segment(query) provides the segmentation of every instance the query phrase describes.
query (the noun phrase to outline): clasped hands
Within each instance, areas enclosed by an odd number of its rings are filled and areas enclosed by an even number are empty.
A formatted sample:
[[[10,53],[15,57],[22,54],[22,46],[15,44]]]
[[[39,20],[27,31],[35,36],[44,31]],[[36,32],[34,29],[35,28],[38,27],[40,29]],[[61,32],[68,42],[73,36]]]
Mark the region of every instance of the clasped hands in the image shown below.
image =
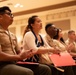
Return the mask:
[[[52,49],[52,53],[56,54],[60,54],[61,50],[57,47],[56,47]]]
[[[23,49],[19,55],[21,58],[22,59],[30,58],[31,57],[35,54],[36,54],[36,50],[30,49],[32,50],[25,50]]]
[[[66,46],[66,50],[70,53],[71,51],[75,49],[75,45],[72,43],[70,43],[70,44]]]

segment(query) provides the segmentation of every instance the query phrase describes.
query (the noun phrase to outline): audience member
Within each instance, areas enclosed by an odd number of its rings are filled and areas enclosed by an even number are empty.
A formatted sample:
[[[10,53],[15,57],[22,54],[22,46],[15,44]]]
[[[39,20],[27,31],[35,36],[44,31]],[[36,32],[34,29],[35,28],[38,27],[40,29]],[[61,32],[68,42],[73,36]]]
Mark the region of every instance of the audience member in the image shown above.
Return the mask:
[[[68,33],[68,39],[66,41],[67,46],[68,45],[72,45],[73,46],[72,50],[68,50],[69,53],[71,54],[75,61],[76,61],[76,44],[75,40],[76,38],[75,31],[73,30],[69,30]],[[76,75],[76,66],[73,66],[73,68],[75,75]]]
[[[76,49],[75,36],[75,31],[73,30],[69,30],[68,33],[68,39],[66,40],[66,44],[69,45],[73,45],[73,49],[68,51],[71,53],[70,54],[74,57],[76,57]]]
[[[57,53],[61,52],[57,49],[55,49],[49,46],[45,40],[40,33],[40,31],[42,28],[42,23],[41,19],[37,16],[31,16],[28,20],[28,24],[24,32],[23,45],[23,47],[26,51],[28,49],[32,49],[36,51],[36,53],[33,57],[26,60],[26,61],[39,62],[40,62],[40,56],[43,54],[50,53],[48,52]],[[30,43],[29,41],[30,39]],[[50,70],[51,72],[51,69]],[[49,73],[49,75],[50,75],[50,74]]]
[[[15,35],[8,30],[8,26],[12,24],[13,20],[13,16],[9,7],[5,6],[4,7],[0,7],[0,75],[51,75],[51,71],[49,67],[45,65],[42,65],[40,64],[36,66],[32,65],[31,67],[31,65],[27,65],[23,66],[22,64],[22,66],[16,65],[16,61],[26,59],[24,58],[28,58],[32,56],[30,54],[34,55],[32,54],[34,54],[33,50],[24,50],[24,48],[21,52],[20,50],[17,43],[17,39],[16,39]],[[26,67],[29,66],[28,68]],[[30,43],[29,41],[28,43]]]
[[[55,48],[57,48],[62,52],[66,50],[66,49],[65,45],[66,47],[64,40],[63,41],[61,30],[56,28],[55,25],[54,25],[50,23],[46,25],[45,29],[47,34],[46,37],[45,37],[49,45]],[[61,68],[65,69],[64,70],[64,75],[74,75],[73,70],[71,66],[66,66],[68,67],[65,66]],[[60,75],[63,73],[59,72]],[[59,30],[60,30],[60,31],[59,32]],[[54,39],[53,40],[53,38],[54,38]],[[54,40],[55,39],[57,40]],[[55,72],[55,71],[54,70],[54,72]]]

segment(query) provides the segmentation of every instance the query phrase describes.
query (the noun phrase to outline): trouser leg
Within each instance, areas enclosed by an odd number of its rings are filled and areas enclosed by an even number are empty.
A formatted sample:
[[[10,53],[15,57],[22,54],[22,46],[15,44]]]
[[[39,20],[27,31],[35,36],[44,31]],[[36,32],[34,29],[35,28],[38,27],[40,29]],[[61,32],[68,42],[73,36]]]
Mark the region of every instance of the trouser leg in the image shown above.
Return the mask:
[[[74,72],[72,66],[65,66],[67,67],[63,67],[65,71],[64,70],[64,75],[74,75]]]
[[[38,68],[39,68],[39,72],[40,74],[38,75],[52,75],[51,69],[46,65],[40,64]]]
[[[27,68],[22,67],[12,64],[8,64],[10,65],[7,65],[2,68],[1,67],[0,74],[1,75],[34,75],[32,70]]]
[[[57,69],[52,65],[48,65],[52,71],[52,75],[58,75]]]
[[[74,75],[76,75],[76,66],[73,66]]]
[[[23,66],[31,69],[34,73],[34,75],[53,75],[51,74],[51,70],[47,65],[41,64],[37,65],[21,65],[19,66]]]
[[[64,75],[64,72],[62,72],[54,67],[55,66],[51,64],[47,65],[50,67],[52,71],[52,75]]]

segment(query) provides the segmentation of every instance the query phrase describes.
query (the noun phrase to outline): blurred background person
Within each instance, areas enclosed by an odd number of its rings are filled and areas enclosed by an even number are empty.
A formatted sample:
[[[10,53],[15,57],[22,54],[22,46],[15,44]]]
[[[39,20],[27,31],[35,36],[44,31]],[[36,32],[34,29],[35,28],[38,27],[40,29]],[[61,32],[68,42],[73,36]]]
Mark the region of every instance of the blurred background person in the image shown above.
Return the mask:
[[[45,28],[47,35],[46,34],[45,38],[50,46],[55,47],[53,48],[57,48],[61,51],[59,52],[67,52],[66,48],[66,45],[62,35],[62,30],[55,27],[56,26],[50,23],[46,25]],[[61,68],[65,69],[64,70],[64,73],[60,72],[58,73],[61,75],[61,74],[66,75],[74,75],[74,74],[73,70],[71,66],[65,66]],[[70,48],[68,47],[67,47],[68,50]]]
[[[68,39],[64,42],[68,45],[72,45],[73,47],[70,51],[69,49],[69,53],[74,57],[72,58],[76,57],[76,44],[75,40],[76,38],[75,31],[73,30],[69,30],[68,33]]]

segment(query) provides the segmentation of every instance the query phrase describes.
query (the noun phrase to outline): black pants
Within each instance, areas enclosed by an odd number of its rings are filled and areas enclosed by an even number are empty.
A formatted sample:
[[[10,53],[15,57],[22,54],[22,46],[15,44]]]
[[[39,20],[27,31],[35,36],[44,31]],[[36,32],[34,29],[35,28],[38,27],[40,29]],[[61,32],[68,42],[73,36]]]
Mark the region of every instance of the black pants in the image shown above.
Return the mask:
[[[64,69],[64,72],[62,72],[58,70],[52,65],[50,64],[51,65],[47,65],[51,68],[52,72],[52,75],[72,75],[76,75],[76,74],[74,74],[74,70],[73,70],[72,66],[68,66],[60,67],[58,68]],[[76,66],[75,69],[76,71]]]
[[[73,67],[74,75],[76,75],[76,64],[75,66],[71,66]]]
[[[72,66],[66,66],[62,68],[64,69],[64,75],[75,75],[73,70]]]
[[[48,65],[51,69],[52,71],[52,75],[64,75],[64,72],[62,72],[54,67],[54,65],[50,65],[52,64]]]

